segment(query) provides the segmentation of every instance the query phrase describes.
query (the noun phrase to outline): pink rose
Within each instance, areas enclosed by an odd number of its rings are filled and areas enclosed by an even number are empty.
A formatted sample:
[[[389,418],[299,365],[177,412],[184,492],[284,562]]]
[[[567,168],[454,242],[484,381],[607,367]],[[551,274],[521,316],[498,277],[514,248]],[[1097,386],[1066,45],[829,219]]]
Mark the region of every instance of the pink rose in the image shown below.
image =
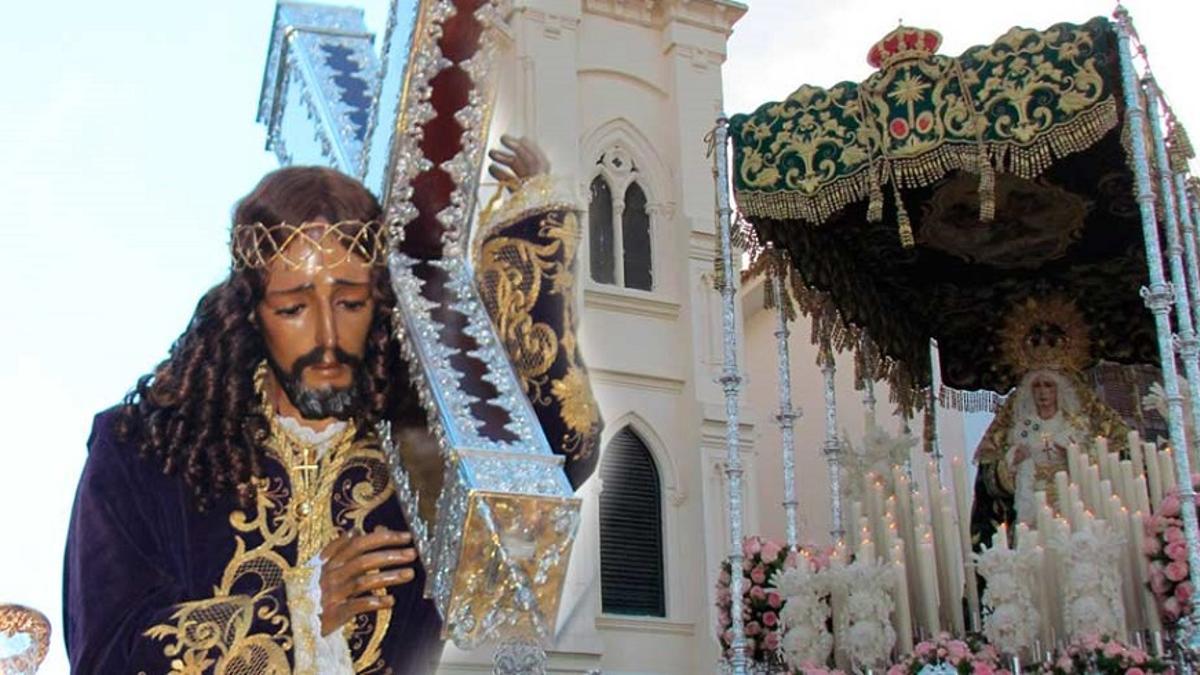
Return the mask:
[[[1177,541],[1166,544],[1165,551],[1167,556],[1173,560],[1186,562],[1188,552],[1186,543],[1181,541]]]
[[[751,588],[750,592],[750,596],[753,600],[762,601],[766,600],[766,594],[764,590],[761,586],[756,585]]]
[[[1121,655],[1124,651],[1123,646],[1116,642],[1108,642],[1104,647],[1104,654],[1110,658],[1115,658]]]
[[[919,658],[924,658],[935,651],[935,646],[930,642],[926,641],[918,644],[914,647],[914,654]]]
[[[751,636],[759,634],[761,632],[761,628],[760,624],[756,621],[750,621],[745,626],[745,631],[746,635]]]
[[[719,619],[720,625],[723,629],[731,625],[731,617],[728,611],[723,610],[720,612]]]
[[[1178,495],[1173,493],[1165,497],[1160,504],[1157,514],[1167,517],[1173,517],[1179,515],[1181,505]]]
[[[752,559],[748,558],[743,559],[742,567],[744,572],[748,572],[754,567],[755,563]]]
[[[1182,529],[1176,526],[1171,526],[1166,528],[1164,535],[1165,540],[1169,543],[1178,542],[1186,542]]]
[[[780,609],[783,603],[781,595],[775,591],[770,591],[767,595],[767,601],[769,606],[773,609]]]
[[[1173,582],[1178,582],[1182,581],[1188,577],[1188,566],[1186,562],[1178,561],[1173,561],[1166,565],[1164,572],[1167,579]]]
[[[1170,585],[1165,576],[1162,563],[1158,562],[1153,562],[1150,567],[1150,585],[1152,590],[1155,594],[1160,596],[1166,594],[1169,589]]]
[[[973,664],[972,675],[996,675],[995,671],[990,664],[982,661],[978,661]]]
[[[1192,584],[1189,582],[1182,582],[1175,587],[1174,592],[1175,598],[1179,600],[1181,604],[1185,605],[1190,601],[1193,590]]]
[[[752,557],[761,553],[762,547],[761,540],[757,537],[749,537],[744,540],[743,547],[743,552],[746,557]]]
[[[1181,608],[1180,604],[1176,598],[1170,597],[1163,602],[1162,609],[1165,616],[1169,621],[1174,621],[1178,619],[1181,614]]]
[[[776,613],[771,611],[763,613],[762,621],[764,625],[770,628],[773,628],[778,625],[778,617]]]
[[[1067,673],[1073,672],[1074,665],[1068,656],[1064,655],[1059,658],[1055,666],[1060,670]]]
[[[770,632],[764,639],[764,648],[769,651],[773,651],[779,648],[780,639],[778,633],[774,632]]]
[[[958,661],[968,657],[970,651],[968,647],[964,642],[958,640],[954,640],[948,643],[947,648],[948,656],[956,661]]]
[[[897,664],[890,667],[887,671],[886,675],[906,675],[906,669],[902,664]]]
[[[1149,556],[1156,556],[1161,550],[1161,541],[1156,537],[1146,537],[1143,541],[1143,552]]]
[[[728,585],[731,583],[731,577],[729,571],[726,569],[722,569],[719,577],[719,581],[721,584]]]
[[[768,540],[762,547],[761,551],[763,559],[768,562],[775,562],[781,553],[782,548],[778,542]]]
[[[1145,675],[1144,671],[1140,668],[1134,667],[1126,671],[1125,675]]]
[[[748,638],[746,641],[747,649],[748,653],[753,654],[756,648],[756,641],[752,638]]]
[[[726,644],[730,644],[733,640],[733,636],[732,631],[727,629],[721,635],[722,642]]]
[[[1148,659],[1147,653],[1141,649],[1133,649],[1130,653],[1130,657],[1136,665],[1143,665]]]
[[[766,580],[766,574],[762,565],[756,565],[751,572],[750,577],[752,582],[756,584],[763,584]]]

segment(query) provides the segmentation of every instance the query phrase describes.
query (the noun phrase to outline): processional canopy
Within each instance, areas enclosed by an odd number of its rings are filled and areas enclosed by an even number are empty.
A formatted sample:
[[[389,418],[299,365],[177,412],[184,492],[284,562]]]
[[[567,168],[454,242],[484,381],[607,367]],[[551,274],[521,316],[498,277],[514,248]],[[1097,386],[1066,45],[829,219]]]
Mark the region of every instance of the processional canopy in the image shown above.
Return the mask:
[[[444,618],[444,634],[462,648],[504,640],[541,641],[553,635],[570,550],[579,521],[580,504],[563,470],[563,458],[553,452],[480,299],[466,254],[494,95],[490,88],[500,16],[497,0],[417,0],[413,17],[401,16],[400,0],[394,0],[382,48],[378,55],[360,10],[292,2],[278,3],[258,116],[268,126],[268,145],[283,163],[325,164],[361,178],[382,200],[390,250],[387,262],[397,300],[395,328],[444,464],[442,480],[423,494],[387,427],[380,429],[398,493],[428,573],[427,590]]]
[[[813,315],[816,332],[840,349],[870,344],[869,375],[889,380],[903,407],[912,408],[920,389],[930,384],[929,339],[937,339],[945,385],[961,390],[1009,391],[1020,374],[1006,364],[1001,348],[1005,315],[1031,298],[1064,296],[1075,300],[1089,331],[1091,362],[1156,363],[1155,327],[1138,294],[1147,276],[1130,156],[1115,26],[1098,17],[1083,24],[1059,24],[1042,31],[1014,27],[992,44],[974,47],[955,58],[936,53],[942,38],[936,31],[900,26],[870,48],[868,60],[878,70],[862,82],[843,82],[830,87],[802,86],[786,99],[732,118],[734,188],[752,250],[763,254],[767,242],[787,260],[767,267],[785,271],[803,311]],[[1168,143],[1181,162],[1192,154],[1181,129],[1173,128]]]

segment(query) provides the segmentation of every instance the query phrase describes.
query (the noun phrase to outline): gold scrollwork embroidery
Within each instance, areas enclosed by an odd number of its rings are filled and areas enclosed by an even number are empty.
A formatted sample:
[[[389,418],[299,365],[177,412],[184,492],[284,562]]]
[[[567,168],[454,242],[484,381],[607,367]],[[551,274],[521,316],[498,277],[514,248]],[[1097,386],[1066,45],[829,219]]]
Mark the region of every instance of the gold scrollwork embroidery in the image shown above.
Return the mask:
[[[223,675],[290,675],[288,654],[297,640],[307,649],[314,649],[316,636],[291,623],[288,616],[299,611],[316,612],[318,607],[280,607],[278,591],[286,586],[307,588],[308,560],[344,532],[363,531],[366,517],[393,493],[385,457],[371,438],[360,439],[352,421],[318,460],[314,449],[290,435],[267,407],[270,435],[265,443],[269,458],[282,464],[289,479],[257,478],[254,517],[239,509],[230,513],[229,522],[236,534],[234,552],[211,598],[179,604],[168,622],[146,630],[144,636],[165,642],[163,652],[171,661],[171,674],[192,675],[210,671]],[[390,624],[391,609],[359,616],[345,628],[357,672],[368,672],[380,668],[380,646]],[[295,543],[298,565],[286,560],[280,550]],[[270,632],[250,633],[256,619],[271,627]],[[246,540],[257,537],[261,543],[251,548]]]

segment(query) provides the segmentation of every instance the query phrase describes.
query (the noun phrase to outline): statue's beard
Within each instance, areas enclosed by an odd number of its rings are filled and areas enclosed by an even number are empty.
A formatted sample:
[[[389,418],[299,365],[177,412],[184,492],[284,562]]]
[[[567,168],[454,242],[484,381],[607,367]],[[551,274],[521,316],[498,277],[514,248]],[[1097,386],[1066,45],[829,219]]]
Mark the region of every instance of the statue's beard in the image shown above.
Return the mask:
[[[322,361],[326,348],[318,347],[296,359],[289,370],[285,370],[272,358],[268,356],[268,360],[277,380],[292,403],[304,419],[317,420],[332,418],[346,421],[362,411],[366,395],[364,389],[366,378],[361,359],[337,347],[332,350],[336,362],[350,367],[352,371],[351,385],[344,387],[327,387],[313,388],[306,385],[303,380],[303,370]]]

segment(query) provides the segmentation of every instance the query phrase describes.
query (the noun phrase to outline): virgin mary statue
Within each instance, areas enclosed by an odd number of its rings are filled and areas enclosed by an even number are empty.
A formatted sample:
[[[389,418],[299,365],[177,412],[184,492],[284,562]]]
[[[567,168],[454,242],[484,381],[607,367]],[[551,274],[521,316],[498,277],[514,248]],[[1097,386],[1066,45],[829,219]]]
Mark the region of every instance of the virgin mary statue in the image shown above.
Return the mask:
[[[1014,309],[1006,323],[1001,347],[1006,361],[1020,376],[1019,383],[1000,408],[976,450],[977,475],[971,525],[973,544],[988,543],[1001,522],[1012,528],[1021,522],[1033,525],[1039,505],[1034,495],[1043,491],[1051,508],[1058,506],[1054,477],[1058,471],[1068,471],[1067,450],[1074,446],[1097,462],[1099,450],[1096,438],[1107,438],[1108,450],[1126,454],[1128,430],[1117,413],[1101,401],[1083,381],[1080,371],[1090,363],[1087,329],[1077,308],[1064,298],[1051,298],[1038,301],[1030,300]]]

